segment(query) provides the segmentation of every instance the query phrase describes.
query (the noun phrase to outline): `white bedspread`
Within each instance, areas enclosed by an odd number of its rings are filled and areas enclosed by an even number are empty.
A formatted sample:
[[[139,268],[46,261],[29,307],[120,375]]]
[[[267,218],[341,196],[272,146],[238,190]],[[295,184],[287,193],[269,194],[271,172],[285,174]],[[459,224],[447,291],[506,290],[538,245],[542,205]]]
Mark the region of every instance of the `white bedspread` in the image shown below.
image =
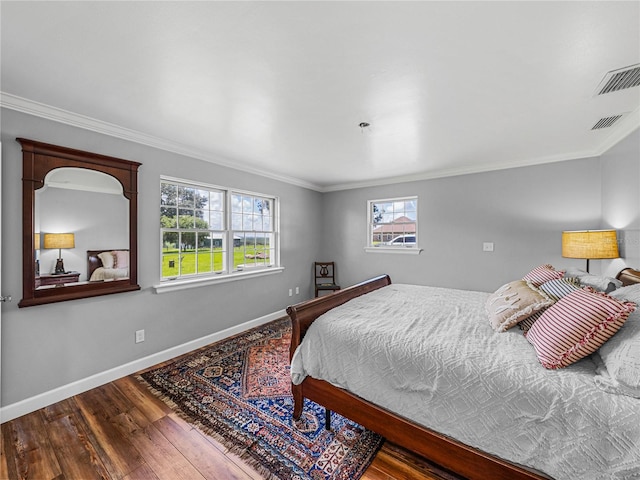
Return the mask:
[[[116,280],[128,278],[129,274],[129,268],[116,269],[118,268],[109,268],[99,267],[94,270],[91,276],[90,281],[101,281]]]
[[[499,457],[539,470],[559,480],[620,479],[640,479],[640,400],[604,392],[594,384],[595,365],[589,357],[565,369],[547,371],[538,363],[534,351],[517,327],[504,333],[496,333],[490,327],[483,307],[489,293],[393,284],[357,298],[328,312],[313,323],[293,358],[291,372],[294,383],[300,383],[307,375],[330,382],[423,425]]]

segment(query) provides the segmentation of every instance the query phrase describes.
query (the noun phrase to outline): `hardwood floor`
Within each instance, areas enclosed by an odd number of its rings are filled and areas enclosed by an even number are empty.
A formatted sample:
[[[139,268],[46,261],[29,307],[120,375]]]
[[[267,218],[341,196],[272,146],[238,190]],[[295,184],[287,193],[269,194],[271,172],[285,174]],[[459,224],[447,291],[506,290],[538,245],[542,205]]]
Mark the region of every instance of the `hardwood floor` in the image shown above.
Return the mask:
[[[132,376],[128,376],[1,425],[0,479],[65,480],[89,480],[93,479],[126,480],[142,479],[193,480],[206,479],[227,480],[263,478],[260,474],[214,439],[204,434],[179,417],[164,403],[154,396]],[[402,450],[391,445],[385,444],[363,476],[362,480],[456,479]]]

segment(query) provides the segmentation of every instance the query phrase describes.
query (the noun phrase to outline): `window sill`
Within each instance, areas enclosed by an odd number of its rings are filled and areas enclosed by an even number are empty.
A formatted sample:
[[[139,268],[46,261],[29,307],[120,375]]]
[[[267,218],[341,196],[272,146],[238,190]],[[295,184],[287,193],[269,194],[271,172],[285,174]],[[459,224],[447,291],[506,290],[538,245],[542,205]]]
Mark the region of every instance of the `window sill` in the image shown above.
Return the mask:
[[[404,254],[417,255],[421,253],[423,249],[416,247],[365,247],[364,249],[366,253],[381,253],[400,254]]]
[[[211,276],[202,278],[184,279],[168,280],[152,286],[157,294],[181,290],[206,286],[210,285],[235,281],[280,273],[284,271],[284,267],[271,267],[253,271],[247,271],[237,272],[232,274]]]

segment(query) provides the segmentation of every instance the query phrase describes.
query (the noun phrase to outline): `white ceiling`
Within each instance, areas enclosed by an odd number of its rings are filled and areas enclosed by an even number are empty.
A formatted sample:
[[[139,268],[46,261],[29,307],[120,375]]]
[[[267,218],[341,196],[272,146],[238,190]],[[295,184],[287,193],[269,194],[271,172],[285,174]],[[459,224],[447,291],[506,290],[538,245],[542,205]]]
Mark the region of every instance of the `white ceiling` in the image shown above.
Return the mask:
[[[258,172],[322,191],[585,157],[600,154],[640,125],[640,87],[595,97],[595,90],[608,71],[640,63],[640,1],[500,2],[220,2],[1,2],[1,77],[2,105],[249,171]],[[591,128],[601,117],[629,113],[610,128],[592,132]],[[362,130],[358,125],[363,121],[372,125]]]

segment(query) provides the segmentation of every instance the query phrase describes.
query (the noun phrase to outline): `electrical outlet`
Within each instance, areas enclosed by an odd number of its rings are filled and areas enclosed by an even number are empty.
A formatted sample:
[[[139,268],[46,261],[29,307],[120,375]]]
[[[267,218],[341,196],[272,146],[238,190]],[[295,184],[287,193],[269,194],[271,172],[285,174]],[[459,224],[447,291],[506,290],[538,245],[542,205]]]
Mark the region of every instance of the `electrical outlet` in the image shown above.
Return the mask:
[[[145,331],[143,330],[139,330],[135,332],[135,343],[139,343],[144,342],[145,338]]]
[[[293,293],[292,289],[289,289],[288,293],[290,297],[294,294]]]
[[[295,288],[295,294],[298,295],[299,293],[299,288],[297,285]]]
[[[484,242],[483,245],[483,251],[488,252],[493,252],[494,250],[494,243],[492,242]]]

